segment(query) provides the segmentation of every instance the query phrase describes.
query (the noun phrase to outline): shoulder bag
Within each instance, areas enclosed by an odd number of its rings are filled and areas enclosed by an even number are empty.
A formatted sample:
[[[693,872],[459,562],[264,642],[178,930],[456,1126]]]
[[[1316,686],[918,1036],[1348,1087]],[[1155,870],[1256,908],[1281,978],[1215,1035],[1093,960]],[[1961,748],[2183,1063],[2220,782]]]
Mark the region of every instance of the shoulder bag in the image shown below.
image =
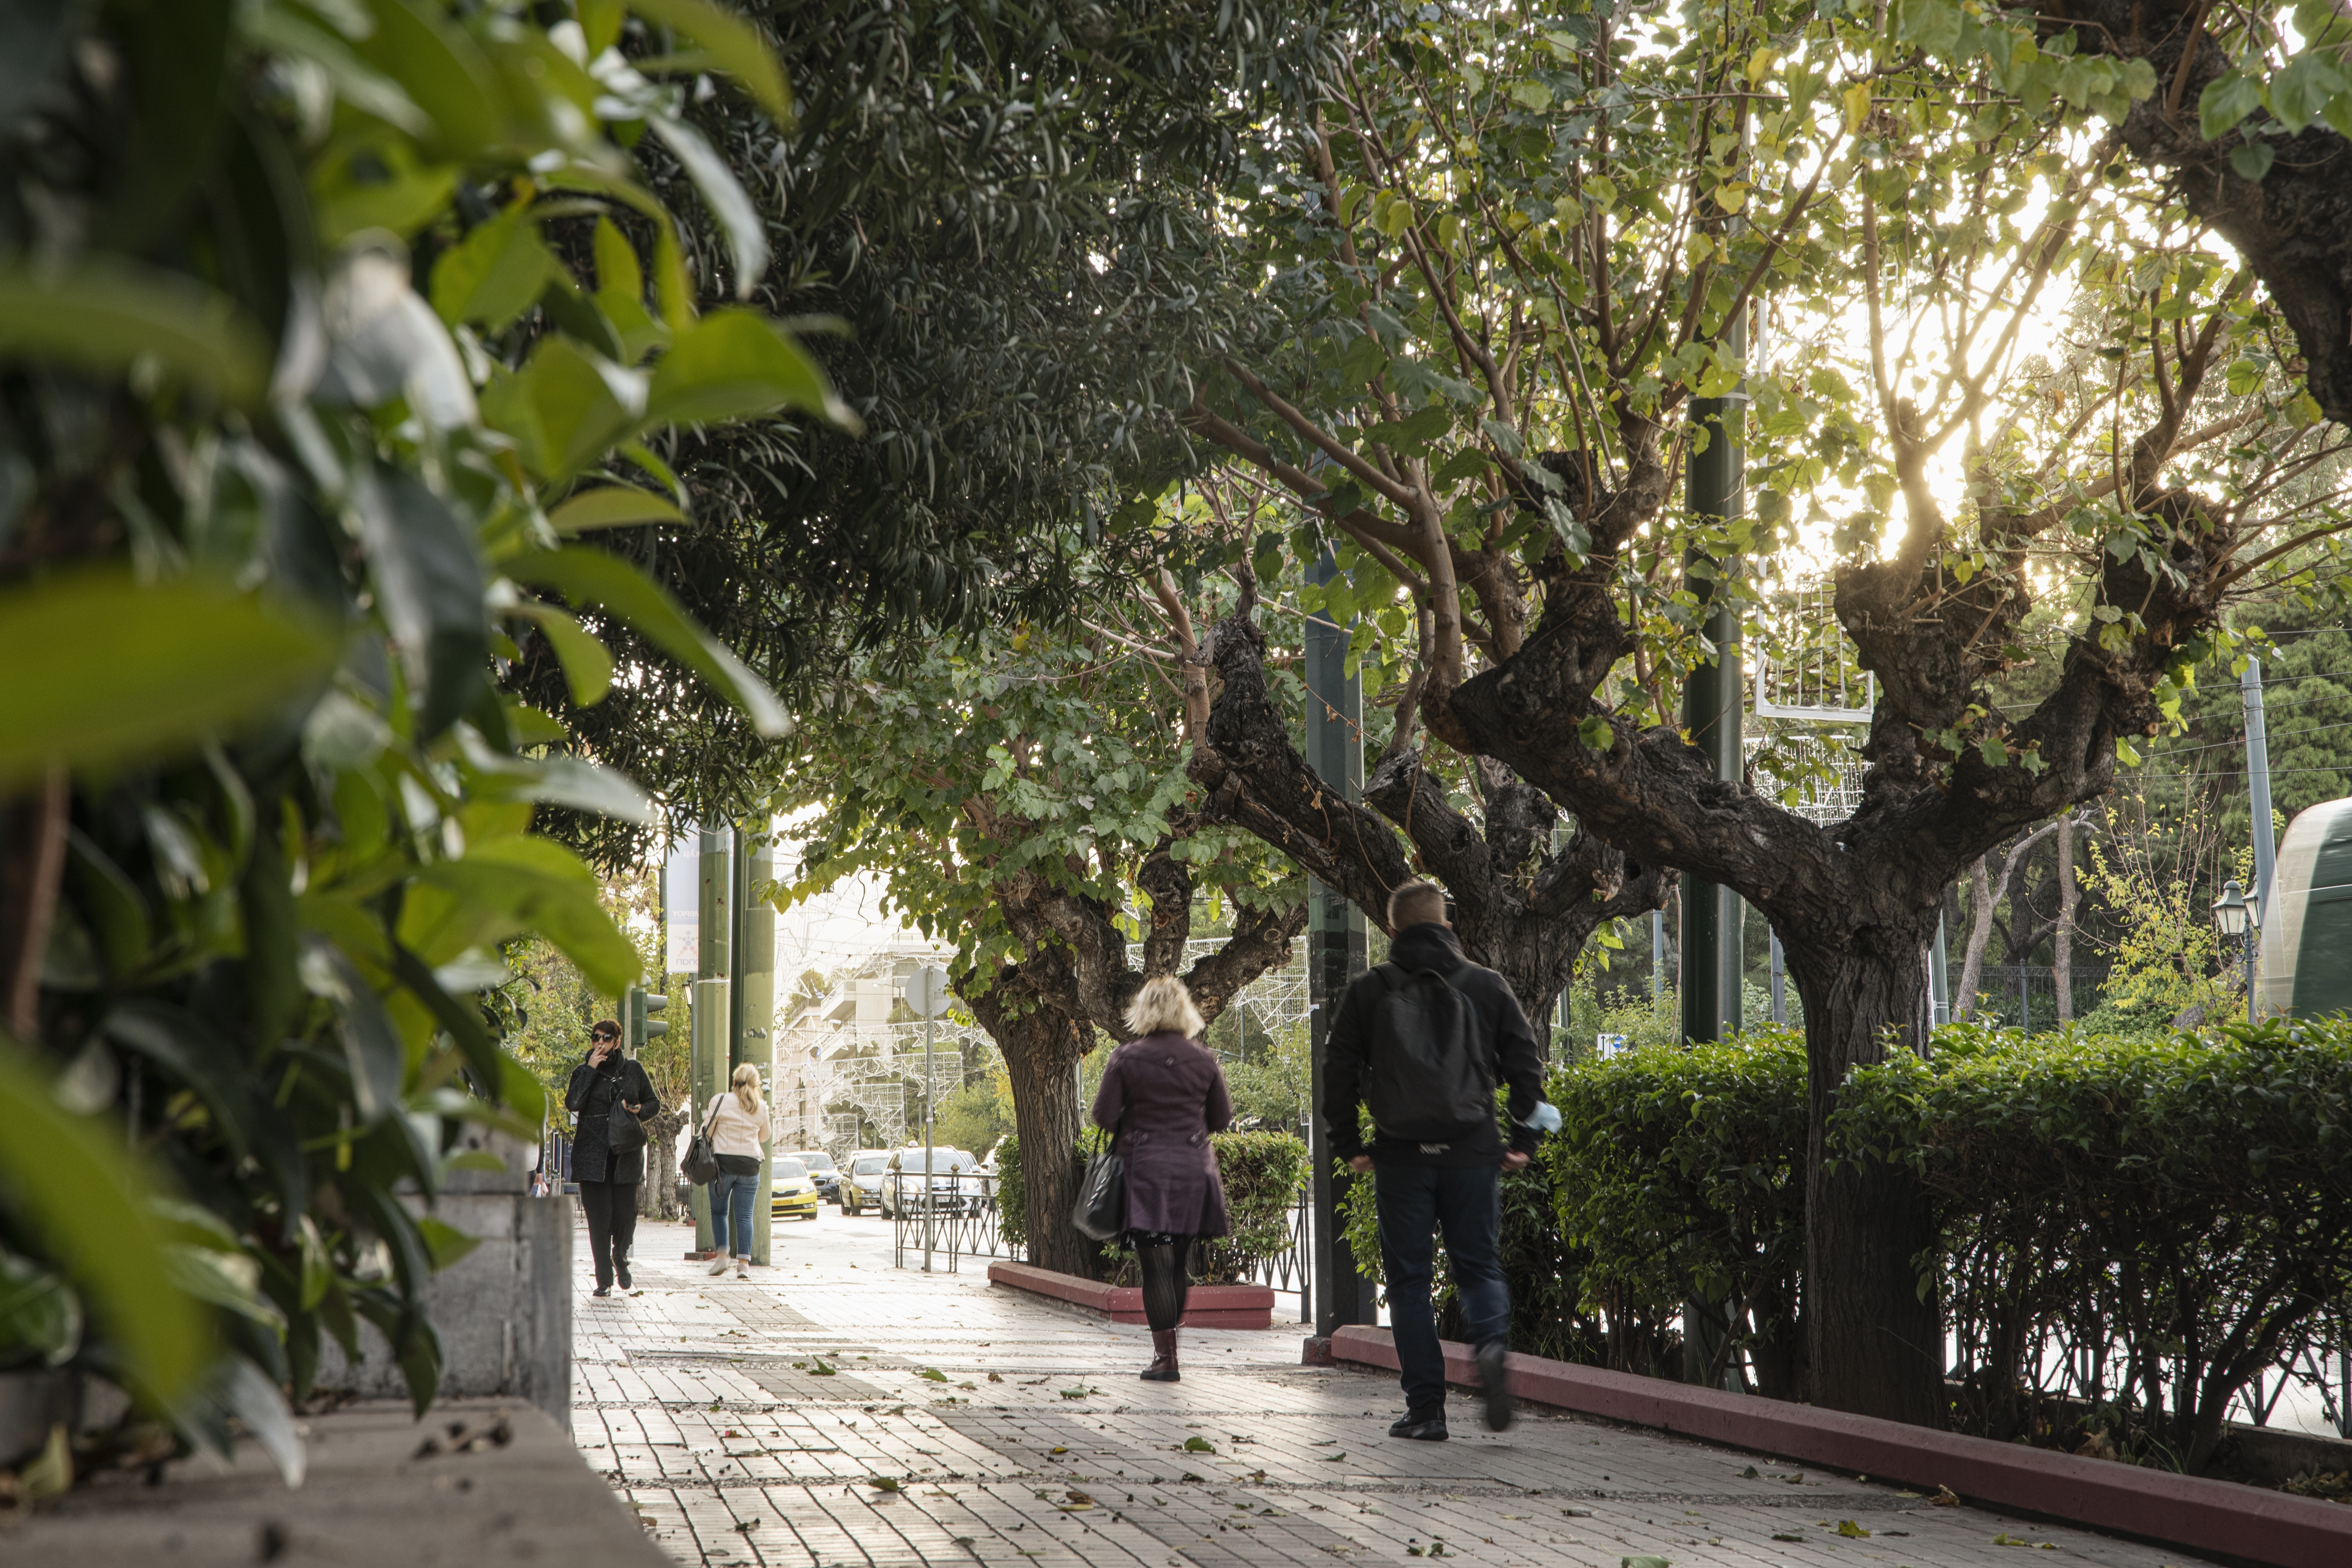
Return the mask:
[[[710,1124],[715,1121],[719,1106],[714,1103],[709,1114],[696,1133],[680,1160],[680,1171],[693,1185],[703,1186],[709,1184],[720,1171],[709,1133]]]
[[[1072,1217],[1073,1228],[1097,1242],[1109,1242],[1127,1229],[1123,1157],[1108,1150],[1091,1155],[1082,1178]]]
[[[625,1155],[635,1153],[647,1146],[649,1138],[643,1121],[627,1108],[626,1102],[630,1068],[625,1068],[619,1082],[614,1085],[606,1122],[608,1147],[614,1155]]]

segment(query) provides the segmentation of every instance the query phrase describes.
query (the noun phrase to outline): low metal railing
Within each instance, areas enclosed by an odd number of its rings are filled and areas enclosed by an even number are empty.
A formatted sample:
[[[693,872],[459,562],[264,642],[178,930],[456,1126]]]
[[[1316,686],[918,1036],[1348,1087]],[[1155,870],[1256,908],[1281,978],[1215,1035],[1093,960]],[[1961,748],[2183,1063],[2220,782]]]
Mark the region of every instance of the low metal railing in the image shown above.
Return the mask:
[[[988,1173],[942,1173],[930,1178],[928,1191],[919,1186],[920,1176],[892,1172],[884,1178],[889,1199],[883,1206],[893,1221],[893,1265],[957,1272],[962,1257],[1023,1261],[1023,1247],[1004,1237],[997,1197],[997,1176]],[[1289,1216],[1286,1245],[1273,1252],[1244,1256],[1234,1271],[1241,1282],[1262,1283],[1276,1291],[1299,1293],[1304,1315],[1313,1270],[1309,1254],[1310,1213],[1307,1195],[1303,1192]]]
[[[996,1175],[983,1172],[939,1173],[927,1178],[919,1173],[890,1172],[884,1176],[884,1210],[892,1218],[894,1267],[915,1266],[957,1273],[961,1257],[1019,1259],[1021,1250],[1004,1239],[999,1222]]]

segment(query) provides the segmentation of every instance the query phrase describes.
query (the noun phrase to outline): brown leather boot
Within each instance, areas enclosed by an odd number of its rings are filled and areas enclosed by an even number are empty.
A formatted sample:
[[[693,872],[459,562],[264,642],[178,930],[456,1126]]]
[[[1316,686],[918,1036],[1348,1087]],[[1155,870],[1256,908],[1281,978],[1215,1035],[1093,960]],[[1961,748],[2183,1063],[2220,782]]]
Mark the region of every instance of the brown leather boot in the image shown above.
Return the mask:
[[[1177,1330],[1152,1331],[1155,1357],[1150,1366],[1139,1375],[1146,1381],[1173,1382],[1181,1380],[1177,1357]]]

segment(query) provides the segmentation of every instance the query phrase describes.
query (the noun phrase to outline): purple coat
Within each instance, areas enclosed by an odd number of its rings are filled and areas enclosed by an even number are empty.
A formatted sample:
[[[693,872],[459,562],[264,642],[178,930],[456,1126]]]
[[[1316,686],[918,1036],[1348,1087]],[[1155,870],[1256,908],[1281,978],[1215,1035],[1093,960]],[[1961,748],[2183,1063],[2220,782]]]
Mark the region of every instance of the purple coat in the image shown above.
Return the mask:
[[[1109,1057],[1091,1113],[1097,1124],[1117,1134],[1116,1151],[1125,1158],[1128,1228],[1148,1232],[1221,1237],[1230,1233],[1226,1205],[1210,1134],[1225,1130],[1233,1120],[1229,1094],[1217,1059],[1205,1046],[1174,1032],[1146,1035],[1117,1048]]]

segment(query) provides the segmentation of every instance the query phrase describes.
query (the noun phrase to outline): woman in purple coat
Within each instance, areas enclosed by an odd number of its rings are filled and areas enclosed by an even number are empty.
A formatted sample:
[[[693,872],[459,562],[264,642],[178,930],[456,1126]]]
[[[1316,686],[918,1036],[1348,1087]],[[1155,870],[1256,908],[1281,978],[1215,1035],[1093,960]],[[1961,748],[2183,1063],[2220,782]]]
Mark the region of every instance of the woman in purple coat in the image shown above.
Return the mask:
[[[1141,1376],[1151,1381],[1179,1381],[1176,1333],[1189,1294],[1188,1256],[1195,1239],[1228,1235],[1227,1206],[1209,1134],[1224,1130],[1233,1119],[1229,1094],[1217,1059],[1198,1038],[1205,1026],[1183,983],[1169,976],[1147,979],[1129,1006],[1126,1022],[1136,1037],[1111,1052],[1091,1113],[1097,1124],[1115,1134],[1115,1151],[1124,1158],[1128,1236],[1139,1260],[1143,1301],[1156,1357]]]

